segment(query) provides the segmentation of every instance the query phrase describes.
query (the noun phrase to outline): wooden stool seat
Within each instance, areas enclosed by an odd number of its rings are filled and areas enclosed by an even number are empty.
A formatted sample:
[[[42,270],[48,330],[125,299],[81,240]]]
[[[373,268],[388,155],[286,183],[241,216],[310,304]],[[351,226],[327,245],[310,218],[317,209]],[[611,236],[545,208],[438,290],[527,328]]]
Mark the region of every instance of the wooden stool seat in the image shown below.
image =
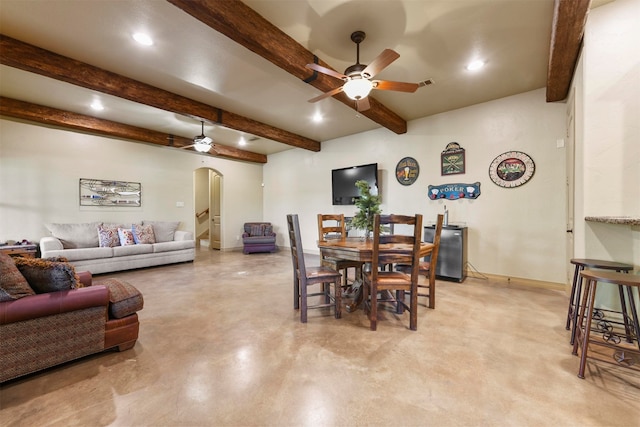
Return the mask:
[[[584,372],[590,344],[599,346],[604,352],[593,351],[592,357],[599,360],[616,364],[623,367],[640,370],[640,324],[634,298],[634,289],[640,295],[640,276],[609,271],[583,270],[580,274],[580,280],[585,279],[586,286],[579,309],[578,321],[575,325],[576,337],[573,347],[573,354],[578,355],[578,348],[581,348],[578,378],[584,378]],[[598,283],[607,283],[616,285],[621,289],[626,290],[627,303],[624,307],[622,314],[623,318],[630,319],[632,325],[625,321],[625,332],[617,331],[611,324],[597,320],[597,328],[591,328],[594,320],[594,306],[596,291]],[[622,335],[626,336],[626,342],[621,339]],[[594,335],[601,333],[601,338]],[[620,291],[623,299],[624,292]]]
[[[570,344],[574,345],[575,339],[575,326],[577,321],[579,308],[578,306],[582,289],[582,280],[580,277],[580,272],[587,268],[591,269],[614,270],[617,272],[628,272],[633,270],[633,266],[628,264],[610,261],[595,259],[585,259],[575,258],[570,260],[571,264],[575,264],[575,268],[568,308],[566,323],[566,329],[571,331]],[[624,310],[624,299],[621,288],[619,288],[621,302]]]

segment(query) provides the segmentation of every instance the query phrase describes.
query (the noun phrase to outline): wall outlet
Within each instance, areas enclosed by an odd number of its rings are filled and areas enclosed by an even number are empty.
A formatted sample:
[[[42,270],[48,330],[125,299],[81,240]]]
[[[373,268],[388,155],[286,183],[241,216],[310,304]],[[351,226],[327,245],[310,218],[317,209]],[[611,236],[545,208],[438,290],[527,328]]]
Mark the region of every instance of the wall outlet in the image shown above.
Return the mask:
[[[238,234],[236,237],[237,242],[238,241],[240,240],[240,236]]]
[[[177,202],[176,203],[176,207],[184,207],[185,205],[185,203],[180,201],[179,201]]]

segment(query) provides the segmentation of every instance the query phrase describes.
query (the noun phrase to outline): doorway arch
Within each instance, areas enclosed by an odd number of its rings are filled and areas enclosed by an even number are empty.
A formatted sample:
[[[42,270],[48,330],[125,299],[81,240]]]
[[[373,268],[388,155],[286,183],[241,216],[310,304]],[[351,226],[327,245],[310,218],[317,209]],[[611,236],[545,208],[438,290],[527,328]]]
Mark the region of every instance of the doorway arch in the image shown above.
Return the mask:
[[[194,210],[196,214],[195,227],[195,233],[197,245],[201,245],[201,242],[207,242],[206,246],[210,249],[220,250],[223,244],[222,239],[221,202],[222,181],[223,177],[219,171],[209,168],[199,168],[194,171]]]

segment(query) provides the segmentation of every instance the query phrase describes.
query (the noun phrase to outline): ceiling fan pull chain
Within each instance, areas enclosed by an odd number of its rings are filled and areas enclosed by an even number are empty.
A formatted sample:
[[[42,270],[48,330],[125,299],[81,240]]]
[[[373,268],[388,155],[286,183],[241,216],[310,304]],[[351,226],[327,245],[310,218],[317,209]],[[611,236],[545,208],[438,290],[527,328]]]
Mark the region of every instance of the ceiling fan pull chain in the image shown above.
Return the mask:
[[[304,79],[303,82],[307,83],[307,84],[312,82],[317,79],[318,75],[318,74],[317,70],[313,70],[313,74],[310,76]],[[313,59],[314,63],[314,64],[318,64],[319,59],[315,54]]]

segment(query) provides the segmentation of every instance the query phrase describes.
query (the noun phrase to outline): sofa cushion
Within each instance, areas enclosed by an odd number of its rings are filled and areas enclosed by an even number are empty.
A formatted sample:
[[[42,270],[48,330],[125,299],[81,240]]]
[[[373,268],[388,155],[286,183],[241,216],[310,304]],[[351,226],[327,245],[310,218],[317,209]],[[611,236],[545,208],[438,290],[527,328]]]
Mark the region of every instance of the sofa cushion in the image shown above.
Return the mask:
[[[250,236],[254,237],[255,236],[262,236],[264,233],[264,225],[262,224],[254,224],[250,226],[250,233],[249,231]]]
[[[153,246],[149,244],[139,244],[135,245],[120,246],[113,248],[113,253],[114,257],[118,257],[125,256],[151,253],[153,252]]]
[[[0,253],[0,302],[15,300],[26,296],[35,295],[35,293],[15,264],[13,259],[5,253]]]
[[[178,250],[195,248],[195,240],[185,240],[183,241],[176,241],[157,243],[153,244],[153,252],[155,253],[175,251]]]
[[[109,311],[111,316],[115,318],[122,318],[135,313],[143,308],[143,298],[140,292],[132,285],[119,279],[111,278],[102,281],[96,284],[107,287],[109,290]]]
[[[37,293],[47,293],[78,288],[83,286],[73,266],[66,262],[57,262],[44,259],[28,258],[19,257],[14,260],[17,267],[28,282],[30,287]]]
[[[163,221],[143,221],[143,225],[152,225],[156,243],[161,242],[168,242],[174,240],[174,234],[180,223],[179,221],[175,222]]]
[[[113,250],[116,248],[105,247],[103,248],[97,247],[93,248],[69,249],[47,251],[48,256],[63,256],[71,262],[85,260],[113,257]]]
[[[270,243],[274,243],[276,238],[274,237],[276,236],[250,236],[248,237],[244,237],[243,239],[243,243],[246,244],[255,244]]]
[[[118,233],[118,227],[109,226],[104,224],[97,228],[99,243],[99,247],[111,247],[120,246],[120,239]]]
[[[132,224],[132,230],[134,238],[136,244],[151,244],[156,243],[155,237],[154,230],[152,225],[144,225]]]
[[[103,223],[99,222],[92,222],[90,223],[71,223],[67,224],[55,223],[45,224],[46,228],[51,232],[52,236],[57,238],[62,242],[64,249],[94,247],[98,247],[99,243],[98,236],[96,232],[97,227]]]
[[[135,245],[135,242],[132,231],[129,229],[118,228],[118,233],[120,241],[120,245],[122,246]]]

